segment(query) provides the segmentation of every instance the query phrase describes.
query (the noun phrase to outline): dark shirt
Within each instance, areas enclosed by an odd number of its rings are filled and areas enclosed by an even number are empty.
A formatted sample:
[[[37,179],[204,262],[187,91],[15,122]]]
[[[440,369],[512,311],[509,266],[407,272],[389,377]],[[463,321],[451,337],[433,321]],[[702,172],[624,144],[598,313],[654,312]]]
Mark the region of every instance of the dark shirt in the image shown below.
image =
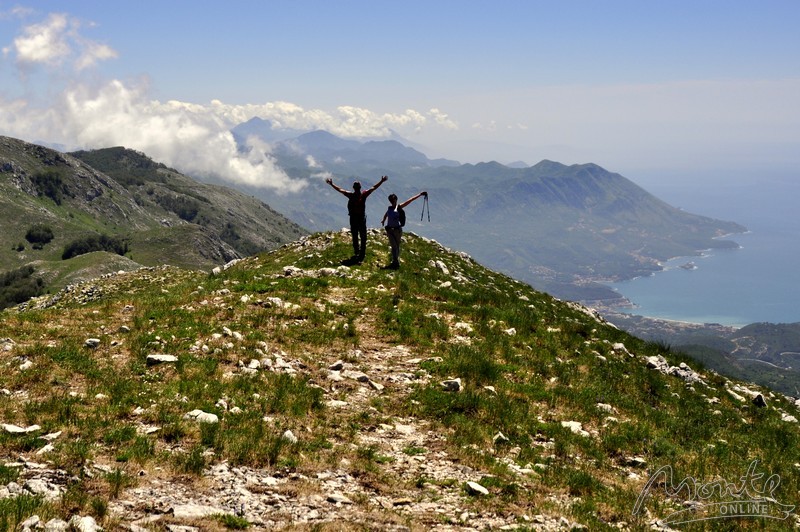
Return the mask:
[[[365,217],[365,205],[367,197],[372,193],[372,190],[368,190],[364,191],[357,191],[347,192],[346,196],[348,197],[348,212],[351,218],[356,218],[361,219]]]

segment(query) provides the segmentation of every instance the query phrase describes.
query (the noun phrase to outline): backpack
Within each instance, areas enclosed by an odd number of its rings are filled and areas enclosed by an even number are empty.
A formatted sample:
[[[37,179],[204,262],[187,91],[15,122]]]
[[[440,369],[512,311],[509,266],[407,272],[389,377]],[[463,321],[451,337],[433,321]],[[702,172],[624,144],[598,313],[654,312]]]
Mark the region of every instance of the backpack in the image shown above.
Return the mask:
[[[406,217],[404,209],[402,207],[398,207],[397,212],[398,210],[399,222],[401,227],[404,227],[406,222]]]

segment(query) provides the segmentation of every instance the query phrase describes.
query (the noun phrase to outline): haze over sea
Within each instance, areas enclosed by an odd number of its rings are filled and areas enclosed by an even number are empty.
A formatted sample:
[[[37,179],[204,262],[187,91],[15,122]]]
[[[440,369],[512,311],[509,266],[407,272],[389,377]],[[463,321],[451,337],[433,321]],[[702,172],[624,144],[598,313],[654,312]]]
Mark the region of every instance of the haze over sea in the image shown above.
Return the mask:
[[[702,257],[676,258],[664,264],[666,270],[653,275],[610,285],[636,305],[635,309],[618,309],[625,312],[656,318],[699,323],[714,323],[737,326],[760,322],[785,323],[800,322],[800,216],[796,210],[800,195],[800,176],[787,172],[779,175],[765,176],[754,175],[744,179],[723,175],[700,179],[691,183],[684,180],[642,185],[649,191],[668,203],[693,213],[737,222],[748,228],[749,232],[727,237],[741,245],[740,249],[706,251]],[[679,267],[693,261],[697,268],[689,270]]]

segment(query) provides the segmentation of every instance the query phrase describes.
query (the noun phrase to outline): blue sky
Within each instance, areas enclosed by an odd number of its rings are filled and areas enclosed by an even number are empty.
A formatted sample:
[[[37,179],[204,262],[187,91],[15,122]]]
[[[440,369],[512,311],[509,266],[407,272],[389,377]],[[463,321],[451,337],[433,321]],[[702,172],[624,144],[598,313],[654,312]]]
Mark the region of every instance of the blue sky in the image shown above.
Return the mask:
[[[77,149],[125,145],[187,172],[220,174],[239,181],[291,190],[294,184],[266,157],[241,159],[227,130],[256,115],[287,127],[323,128],[343,136],[386,136],[393,129],[432,157],[451,157],[463,162],[556,160],[567,164],[593,162],[636,180],[637,176],[773,168],[779,171],[796,168],[800,159],[800,1],[611,1],[307,1],[82,1],[0,3],[0,134]]]

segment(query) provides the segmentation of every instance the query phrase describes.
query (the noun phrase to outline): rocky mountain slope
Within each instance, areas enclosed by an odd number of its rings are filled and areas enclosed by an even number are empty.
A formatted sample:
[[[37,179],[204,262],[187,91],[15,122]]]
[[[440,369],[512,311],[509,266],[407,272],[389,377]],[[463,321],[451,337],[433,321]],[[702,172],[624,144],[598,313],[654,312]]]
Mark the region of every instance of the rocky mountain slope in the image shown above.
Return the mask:
[[[113,271],[165,264],[206,269],[298,238],[306,232],[260,201],[230,189],[199,183],[136,152],[120,148],[67,154],[7,137],[0,137],[0,222],[4,230],[0,234],[0,270],[8,271],[30,264],[53,290],[75,281]],[[64,260],[65,250],[80,244],[97,252],[91,261]],[[106,239],[98,245],[100,236]]]
[[[780,530],[799,525],[793,506],[800,489],[798,405],[794,399],[723,378],[673,354],[662,344],[644,342],[616,329],[585,308],[550,297],[425,238],[406,233],[401,269],[383,269],[390,252],[383,236],[373,230],[365,263],[351,268],[340,263],[351,251],[347,233],[318,233],[205,274],[166,266],[108,275],[3,313],[0,327],[0,529],[77,526],[82,530],[293,530],[628,529],[665,528],[679,518],[714,519],[693,524]],[[784,512],[771,518],[720,516],[718,504],[729,502],[736,488],[701,493],[698,486],[752,479],[747,496]],[[683,480],[698,489],[672,489]]]

